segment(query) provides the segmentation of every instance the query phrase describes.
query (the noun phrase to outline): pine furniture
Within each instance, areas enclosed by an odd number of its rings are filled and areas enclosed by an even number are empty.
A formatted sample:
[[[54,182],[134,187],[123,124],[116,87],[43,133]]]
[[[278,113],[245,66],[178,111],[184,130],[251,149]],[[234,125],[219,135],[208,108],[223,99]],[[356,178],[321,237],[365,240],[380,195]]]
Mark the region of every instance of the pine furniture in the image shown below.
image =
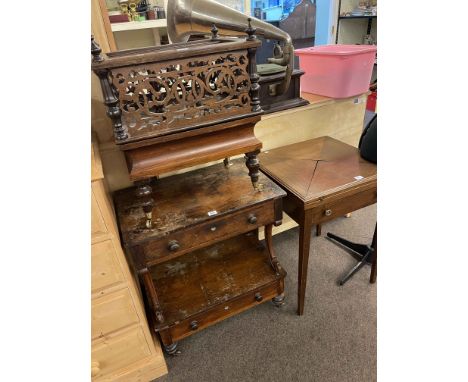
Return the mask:
[[[130,271],[121,247],[111,202],[108,196],[96,142],[92,147],[91,168],[91,213],[92,217],[91,234],[91,348],[91,374],[93,382],[108,381],[134,382],[139,381],[151,381],[167,373],[166,364],[159,343],[154,341],[146,320],[143,303],[137,285]]]

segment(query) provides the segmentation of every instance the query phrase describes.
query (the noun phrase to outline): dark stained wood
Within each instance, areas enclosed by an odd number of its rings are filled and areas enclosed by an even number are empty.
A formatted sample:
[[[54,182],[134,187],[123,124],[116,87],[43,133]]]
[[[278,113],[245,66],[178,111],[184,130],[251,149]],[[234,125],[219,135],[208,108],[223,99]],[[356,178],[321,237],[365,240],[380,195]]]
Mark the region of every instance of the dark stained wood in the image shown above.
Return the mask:
[[[282,94],[270,94],[271,89],[275,87],[279,84],[284,81],[285,73],[284,71],[280,73],[265,75],[260,74],[259,82],[260,86],[259,99],[260,97],[261,107],[264,111],[267,114],[296,107],[308,105],[309,101],[300,97],[300,78],[305,72],[296,68],[292,73],[289,88]]]
[[[136,181],[199,164],[242,153],[249,153],[249,174],[255,188],[257,183],[258,164],[254,157],[262,147],[261,142],[254,136],[254,127],[261,114],[256,57],[256,50],[261,42],[254,36],[255,30],[249,25],[247,38],[216,38],[216,27],[213,27],[213,38],[167,46],[128,50],[102,56],[100,48],[93,38],[91,42],[92,69],[99,78],[108,115],[112,120],[115,141],[126,153],[126,158],[131,180]]]
[[[310,217],[307,215],[305,215],[299,223],[299,250],[298,273],[298,315],[303,315],[304,311],[304,298],[306,291],[307,278],[308,270],[308,263],[310,248],[311,230],[311,226],[312,226]]]
[[[274,179],[280,179],[281,185],[294,194],[309,208],[316,206],[326,199],[332,200],[335,196],[346,192],[350,189],[372,187],[377,178],[376,171],[376,165],[361,158],[357,148],[339,141],[330,137],[320,137],[315,139],[274,149],[260,155],[262,171]],[[356,180],[355,176],[363,176],[362,180]]]
[[[259,163],[257,156],[260,152],[260,149],[256,149],[254,150],[245,154],[246,161],[246,165],[249,171],[249,175],[252,181],[255,190],[259,189],[261,188],[258,183],[259,175],[260,177],[259,166],[260,168]]]
[[[160,295],[160,303],[165,313],[166,323],[174,323],[185,319],[203,311],[208,307],[211,307],[247,293],[253,291],[262,286],[276,281],[280,276],[275,274],[270,265],[267,249],[256,242],[256,238],[250,236],[242,235],[185,255],[175,260],[168,261],[151,268],[151,275],[154,284]],[[286,275],[283,270],[282,276]]]
[[[211,219],[205,223],[192,226],[182,230],[173,231],[167,234],[163,237],[146,242],[141,245],[145,254],[146,262],[146,266],[152,266],[169,260],[175,258],[204,246],[208,243],[215,243],[240,234],[248,232],[270,223],[274,219],[273,215],[274,211],[272,201],[268,201],[258,206],[250,207],[229,215]]]
[[[171,233],[199,224],[213,222],[222,217],[232,217],[234,213],[252,208],[266,202],[282,198],[286,194],[279,186],[260,172],[259,181],[264,186],[261,192],[253,190],[242,159],[232,160],[232,166],[227,167],[222,163],[210,166],[186,173],[159,179],[153,183],[152,197],[156,202],[153,212],[153,230],[144,230],[145,218],[138,201],[134,198],[135,186],[114,192],[114,199],[123,242],[136,244],[155,239],[165,238]],[[209,215],[210,210],[217,213]],[[272,214],[272,223],[274,218]]]
[[[227,129],[232,129],[241,128],[245,125],[254,125],[261,120],[261,112],[257,113],[252,113],[239,119],[239,116],[224,119],[223,122],[213,122],[199,125],[193,124],[186,129],[181,129],[177,132],[173,132],[166,134],[162,134],[156,137],[148,138],[140,141],[124,143],[119,145],[119,148],[124,151],[166,142],[170,142],[176,140],[185,139],[190,137],[199,136]],[[199,128],[202,128],[203,133],[201,135]]]
[[[168,172],[197,165],[215,160],[248,152],[258,153],[263,144],[254,136],[254,125],[248,124],[235,129],[222,130],[200,136],[195,136],[182,140],[167,142],[126,152],[126,158],[131,180],[138,180]],[[256,168],[258,175],[258,164]]]
[[[246,39],[205,40],[148,49],[136,49],[116,54],[108,54],[105,59],[100,55],[96,43],[92,40],[93,69],[100,79],[106,105],[114,124],[116,144],[141,142],[148,139],[215,123],[221,123],[228,119],[242,119],[260,112],[258,96],[258,77],[256,73],[255,52],[259,42],[250,38]]]
[[[303,315],[307,280],[307,271],[310,245],[311,231],[313,225],[317,225],[318,235],[320,231],[319,226],[322,223],[377,202],[377,166],[361,158],[357,148],[351,146],[329,137],[322,137],[315,139],[274,149],[260,155],[260,169],[287,191],[287,196],[283,200],[283,210],[300,225],[298,278],[298,314]]]
[[[256,51],[258,46],[254,46],[247,49],[249,60],[249,67],[248,71],[250,75],[250,82],[251,84],[250,89],[250,93],[251,103],[252,112],[257,112],[261,110],[259,94],[260,88],[259,81],[260,77],[257,72],[256,55]],[[251,20],[249,17],[248,22],[248,27],[246,31],[248,35],[247,41],[252,42],[260,42],[255,35],[256,29],[252,28],[251,24]]]
[[[215,40],[205,39],[191,42],[132,49],[116,51],[107,53],[105,61],[101,62],[93,63],[92,68],[94,70],[116,68],[131,65],[135,65],[144,64],[150,62],[159,62],[190,57],[194,57],[203,56],[224,50],[225,51],[233,51],[248,48],[257,48],[262,44],[258,39],[250,40],[239,38],[230,38],[224,37],[221,39]]]
[[[284,282],[285,272],[274,253],[272,239],[272,225],[281,221],[281,199],[286,193],[265,175],[259,174],[262,191],[257,191],[252,188],[243,159],[236,159],[228,166],[221,163],[186,173],[156,180],[151,183],[151,196],[155,203],[153,210],[153,225],[149,230],[145,226],[145,216],[141,209],[141,198],[135,198],[136,187],[118,191],[114,195],[117,216],[122,240],[144,287],[149,317],[154,330],[160,334],[165,350],[170,354],[177,354],[177,341],[215,323],[271,299],[275,305],[280,306],[284,298]],[[265,226],[265,243],[258,241],[258,230],[259,226]]]
[[[281,267],[277,258],[274,252],[274,250],[272,240],[272,232],[273,224],[269,224],[265,226],[265,239],[271,264],[273,268],[276,272],[278,276],[279,276],[281,269]]]
[[[321,236],[321,224],[317,224],[316,227],[316,236]]]

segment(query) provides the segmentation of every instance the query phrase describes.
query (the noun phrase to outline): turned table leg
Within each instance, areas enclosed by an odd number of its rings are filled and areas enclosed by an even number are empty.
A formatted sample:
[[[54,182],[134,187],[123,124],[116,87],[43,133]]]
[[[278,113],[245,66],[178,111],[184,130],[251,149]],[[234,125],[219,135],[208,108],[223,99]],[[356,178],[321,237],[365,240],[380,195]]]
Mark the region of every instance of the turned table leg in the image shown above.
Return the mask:
[[[167,354],[173,356],[181,354],[181,352],[178,348],[178,342],[174,342],[170,333],[168,329],[165,329],[161,331],[160,330],[159,335],[164,349]]]
[[[151,179],[147,179],[135,182],[137,187],[136,191],[136,195],[139,200],[141,204],[146,217],[145,227],[149,229],[152,228],[152,220],[153,218],[152,213],[154,205],[154,201],[152,197],[152,192]]]
[[[260,152],[260,150],[256,150],[245,154],[246,164],[247,167],[249,171],[249,175],[251,178],[252,184],[255,190],[260,190],[261,187],[258,183],[260,172],[259,170],[260,166],[257,156]]]
[[[297,315],[303,315],[304,311],[305,295],[306,291],[307,277],[308,263],[310,247],[311,231],[312,226],[310,218],[306,214],[302,219],[300,223],[299,242],[299,256],[298,279],[298,304]]]

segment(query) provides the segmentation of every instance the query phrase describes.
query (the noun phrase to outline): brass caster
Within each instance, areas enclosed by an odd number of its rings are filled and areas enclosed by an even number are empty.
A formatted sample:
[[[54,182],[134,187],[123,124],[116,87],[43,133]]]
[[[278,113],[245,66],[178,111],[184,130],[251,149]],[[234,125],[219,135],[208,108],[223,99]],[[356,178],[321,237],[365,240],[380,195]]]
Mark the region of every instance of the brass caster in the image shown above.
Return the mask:
[[[256,183],[253,183],[254,190],[257,192],[259,192],[263,191],[263,189],[264,185],[260,183],[254,182]]]
[[[152,212],[146,212],[145,215],[146,216],[146,220],[145,225],[147,229],[151,229],[152,227]]]

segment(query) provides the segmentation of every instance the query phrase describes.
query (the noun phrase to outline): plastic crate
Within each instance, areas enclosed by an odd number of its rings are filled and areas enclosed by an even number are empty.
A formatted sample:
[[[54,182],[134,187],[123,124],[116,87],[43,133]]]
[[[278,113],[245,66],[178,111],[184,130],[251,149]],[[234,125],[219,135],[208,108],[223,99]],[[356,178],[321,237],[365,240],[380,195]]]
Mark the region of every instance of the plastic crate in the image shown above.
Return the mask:
[[[294,52],[299,58],[300,68],[306,72],[301,78],[301,91],[325,96],[333,98],[345,98],[355,96],[364,93],[368,91],[377,49],[375,45],[326,45],[322,46],[299,49]]]

